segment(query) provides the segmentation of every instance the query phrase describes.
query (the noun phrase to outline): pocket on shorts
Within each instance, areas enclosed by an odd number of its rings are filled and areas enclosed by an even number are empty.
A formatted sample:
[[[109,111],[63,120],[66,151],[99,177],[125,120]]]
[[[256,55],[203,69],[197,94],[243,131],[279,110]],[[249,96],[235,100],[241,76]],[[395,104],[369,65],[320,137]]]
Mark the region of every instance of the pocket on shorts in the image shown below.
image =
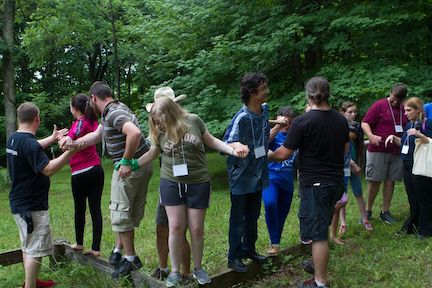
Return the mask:
[[[128,202],[121,202],[111,201],[111,203],[109,207],[111,214],[111,224],[114,225],[120,225],[128,223],[130,220],[130,207]]]
[[[46,227],[33,231],[32,236],[34,240],[33,243],[32,247],[28,247],[29,250],[36,252],[43,252],[52,248],[52,242],[50,232],[50,227]]]

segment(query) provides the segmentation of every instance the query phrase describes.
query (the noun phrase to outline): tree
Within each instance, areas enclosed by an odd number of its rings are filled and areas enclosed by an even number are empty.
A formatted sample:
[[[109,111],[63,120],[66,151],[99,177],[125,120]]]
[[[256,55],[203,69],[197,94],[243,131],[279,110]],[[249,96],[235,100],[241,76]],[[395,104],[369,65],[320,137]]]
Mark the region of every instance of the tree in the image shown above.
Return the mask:
[[[6,129],[6,133],[7,139],[16,129],[16,109],[15,82],[14,78],[15,74],[14,69],[14,29],[15,7],[15,0],[5,0],[4,5],[4,10],[3,37],[4,41],[3,56],[3,80],[4,102]]]

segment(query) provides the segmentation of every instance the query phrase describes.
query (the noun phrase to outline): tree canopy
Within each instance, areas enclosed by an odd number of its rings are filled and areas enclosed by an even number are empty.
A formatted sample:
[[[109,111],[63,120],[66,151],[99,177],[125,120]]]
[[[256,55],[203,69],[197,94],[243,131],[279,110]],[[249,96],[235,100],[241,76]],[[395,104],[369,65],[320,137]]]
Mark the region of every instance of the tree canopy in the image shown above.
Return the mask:
[[[43,114],[44,128],[41,133],[48,133],[53,123],[69,127],[68,105],[70,97],[76,93],[86,91],[94,80],[106,80],[116,92],[118,97],[140,115],[143,131],[147,132],[145,104],[152,101],[154,89],[160,86],[170,86],[179,94],[187,94],[188,98],[182,104],[186,109],[201,116],[212,133],[220,137],[230,118],[241,105],[239,98],[239,80],[245,72],[263,71],[269,77],[270,95],[269,104],[273,113],[279,106],[291,105],[300,113],[306,102],[303,90],[303,82],[314,75],[323,75],[331,81],[332,103],[336,109],[345,99],[359,103],[360,112],[364,112],[373,101],[386,95],[395,81],[408,84],[410,94],[427,99],[432,93],[432,13],[432,0],[382,0],[378,1],[300,0],[287,1],[277,0],[144,0],[140,1],[124,0],[31,0],[17,2],[15,20],[15,73],[17,92],[17,104],[31,100],[39,105]],[[5,54],[3,37],[0,41],[0,53]],[[4,117],[4,111],[0,111],[0,117]]]

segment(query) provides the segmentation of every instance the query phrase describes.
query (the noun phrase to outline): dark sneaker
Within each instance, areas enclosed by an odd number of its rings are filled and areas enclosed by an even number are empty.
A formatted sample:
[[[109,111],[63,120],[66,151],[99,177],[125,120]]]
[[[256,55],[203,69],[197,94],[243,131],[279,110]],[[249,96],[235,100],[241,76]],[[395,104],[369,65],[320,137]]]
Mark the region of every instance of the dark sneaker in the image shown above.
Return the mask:
[[[165,282],[165,285],[168,287],[175,287],[180,285],[182,280],[182,277],[179,272],[171,272],[168,276]]]
[[[261,264],[265,263],[268,259],[269,258],[263,255],[261,255],[255,252],[255,253],[249,255],[244,258],[247,258],[257,263]]]
[[[208,274],[204,269],[200,268],[198,269],[194,269],[192,276],[197,280],[200,285],[205,285],[203,284],[211,283],[211,279]]]
[[[299,283],[297,287],[300,288],[328,288],[331,286],[327,284],[323,286],[318,286],[314,279],[310,279],[310,280],[305,281],[301,283]]]
[[[388,224],[395,224],[393,223],[397,222],[397,220],[391,216],[390,212],[388,211],[384,212],[380,212],[380,219]]]
[[[242,273],[246,272],[248,271],[248,267],[243,263],[241,259],[233,259],[228,261],[228,268],[230,268],[237,272]]]
[[[169,273],[170,273],[169,269],[166,271],[162,269],[159,266],[151,275],[152,277],[157,279],[159,280],[163,280],[168,277]]]
[[[313,261],[310,259],[306,259],[301,262],[301,266],[303,269],[305,271],[311,274],[313,274],[315,273]]]
[[[119,252],[114,252],[114,249],[111,253],[110,257],[109,258],[109,262],[110,264],[115,266],[119,264],[122,258],[122,254]]]
[[[372,219],[372,211],[366,210],[366,214],[369,221],[370,220]]]
[[[136,256],[133,262],[128,261],[126,258],[122,258],[116,269],[112,274],[112,278],[117,278],[122,277],[128,275],[131,271],[140,269],[142,266],[142,264],[138,256]]]

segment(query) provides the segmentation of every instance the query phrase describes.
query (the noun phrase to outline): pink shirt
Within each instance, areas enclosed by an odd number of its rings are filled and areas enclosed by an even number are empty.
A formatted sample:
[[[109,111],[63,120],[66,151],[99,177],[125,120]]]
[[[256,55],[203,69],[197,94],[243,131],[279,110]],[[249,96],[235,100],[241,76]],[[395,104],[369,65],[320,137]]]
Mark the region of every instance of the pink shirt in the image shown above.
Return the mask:
[[[102,164],[96,150],[96,145],[92,145],[73,155],[69,162],[69,164],[73,172],[90,167]],[[98,122],[90,120],[82,116],[80,119],[74,121],[69,131],[68,136],[74,140],[96,130],[98,126]]]
[[[395,128],[395,124],[400,125],[403,129],[407,123],[407,119],[404,113],[403,105],[399,105],[398,107],[394,107],[390,105],[388,100],[385,98],[377,101],[371,106],[365,115],[362,121],[367,123],[370,125],[372,133],[383,138],[379,146],[369,144],[367,148],[369,152],[384,152],[396,155],[400,153],[400,147],[395,144],[388,143],[387,149],[384,144],[386,139],[389,135],[394,135],[401,137],[402,133],[396,133]]]

